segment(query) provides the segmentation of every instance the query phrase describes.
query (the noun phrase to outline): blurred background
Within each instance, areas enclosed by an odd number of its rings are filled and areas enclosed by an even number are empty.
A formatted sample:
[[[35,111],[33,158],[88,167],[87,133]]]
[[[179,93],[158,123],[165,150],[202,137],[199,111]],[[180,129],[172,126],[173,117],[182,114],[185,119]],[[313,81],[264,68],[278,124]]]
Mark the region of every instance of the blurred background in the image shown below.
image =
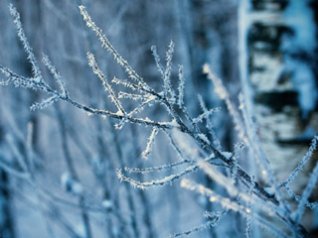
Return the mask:
[[[185,103],[192,117],[201,113],[198,96],[202,98],[208,108],[221,107],[220,111],[213,116],[213,127],[225,150],[232,151],[239,141],[223,102],[215,95],[213,85],[202,72],[203,64],[208,63],[215,74],[222,79],[237,106],[239,92],[246,92],[254,103],[254,117],[263,146],[279,179],[284,179],[295,166],[298,160],[305,152],[318,127],[317,100],[317,37],[318,1],[296,0],[122,0],[67,1],[57,0],[0,0],[0,64],[26,77],[32,77],[31,67],[20,41],[8,7],[10,2],[17,8],[27,37],[39,61],[45,53],[60,73],[65,84],[71,95],[79,101],[98,108],[113,108],[99,81],[94,75],[87,63],[86,52],[90,51],[94,53],[107,78],[126,78],[125,73],[102,47],[93,32],[86,27],[78,8],[79,3],[85,5],[96,24],[100,27],[116,49],[151,86],[159,90],[162,84],[150,47],[156,45],[163,62],[170,42],[175,42],[175,52],[173,56],[172,84],[176,86],[178,78],[178,65],[183,65],[185,81]],[[180,188],[178,182],[169,186],[141,190],[119,181],[115,169],[127,167],[145,167],[156,166],[176,161],[176,154],[163,135],[159,135],[149,161],[142,160],[140,156],[146,145],[150,129],[127,123],[121,130],[116,130],[112,119],[88,115],[64,103],[58,102],[42,110],[30,111],[30,105],[46,98],[42,92],[12,87],[0,87],[0,232],[4,238],[27,237],[164,237],[200,226],[206,220],[204,213],[213,209],[211,204],[205,199]],[[192,237],[231,237],[239,231],[244,230],[245,221],[237,216],[225,216],[218,226],[191,234]],[[147,108],[146,114],[157,120],[168,118],[160,107]],[[171,170],[158,175],[136,174],[138,180],[148,180],[169,175]],[[21,160],[32,164],[32,179],[24,175]],[[295,186],[296,192],[306,184],[306,170]],[[214,186],[208,178],[199,173],[194,176],[208,186]],[[44,66],[40,64],[48,83],[55,84]],[[126,107],[134,107],[127,99]]]

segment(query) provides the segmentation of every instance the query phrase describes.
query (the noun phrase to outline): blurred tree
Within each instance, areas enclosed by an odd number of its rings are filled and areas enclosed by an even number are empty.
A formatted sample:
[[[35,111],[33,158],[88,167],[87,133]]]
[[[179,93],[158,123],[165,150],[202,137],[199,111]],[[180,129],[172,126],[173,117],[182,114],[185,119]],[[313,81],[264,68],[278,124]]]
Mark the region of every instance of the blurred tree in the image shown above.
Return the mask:
[[[315,22],[314,13],[318,11],[309,4],[313,1],[284,0],[280,1],[272,0],[243,0],[240,4],[240,66],[242,82],[244,91],[252,100],[256,123],[259,127],[258,133],[265,151],[279,181],[286,179],[290,173],[296,166],[300,158],[304,155],[311,140],[318,130],[317,117],[317,69],[315,65],[315,52],[317,48],[317,28]],[[306,185],[309,172],[313,165],[308,165],[303,174],[293,185],[294,192],[300,193]],[[268,179],[268,174],[261,174],[261,179]]]
[[[13,238],[17,236],[15,236],[14,215],[12,209],[12,196],[10,184],[10,176],[6,170],[2,168],[0,170],[0,236],[3,237]],[[4,158],[9,154],[3,152],[5,151],[4,146],[4,129],[0,127],[0,161],[5,162],[3,161],[8,161],[8,158]]]

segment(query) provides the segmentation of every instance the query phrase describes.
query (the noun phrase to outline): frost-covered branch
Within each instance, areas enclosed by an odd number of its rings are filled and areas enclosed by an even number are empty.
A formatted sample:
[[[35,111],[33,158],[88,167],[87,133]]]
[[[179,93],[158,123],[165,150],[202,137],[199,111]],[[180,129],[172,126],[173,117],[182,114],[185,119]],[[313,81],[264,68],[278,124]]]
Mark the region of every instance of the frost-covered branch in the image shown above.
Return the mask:
[[[102,83],[105,92],[115,107],[115,111],[100,108],[107,108],[107,103],[100,106],[92,106],[87,103],[82,103],[72,97],[64,85],[62,76],[45,54],[43,58],[43,63],[57,83],[56,88],[48,83],[41,72],[41,68],[24,33],[18,12],[11,4],[10,11],[18,31],[19,38],[27,54],[28,59],[32,67],[32,76],[28,77],[17,74],[11,69],[0,65],[0,71],[4,78],[0,83],[5,86],[10,85],[39,91],[48,96],[43,101],[37,102],[30,106],[32,110],[43,109],[59,101],[63,101],[91,115],[106,117],[116,120],[115,127],[120,130],[126,122],[144,127],[150,127],[151,131],[144,147],[137,154],[146,159],[152,152],[161,133],[167,135],[166,139],[178,160],[170,161],[158,166],[142,168],[130,168],[125,165],[127,157],[133,157],[125,154],[118,141],[117,134],[111,131],[116,159],[112,169],[118,166],[117,175],[120,180],[124,182],[128,200],[129,219],[134,235],[138,238],[138,227],[134,213],[135,209],[134,196],[129,189],[129,185],[142,189],[171,184],[200,169],[214,182],[223,188],[230,198],[217,193],[210,188],[192,182],[188,180],[182,180],[181,186],[205,196],[212,202],[217,202],[225,209],[237,212],[249,219],[256,217],[255,222],[277,236],[287,237],[285,232],[281,231],[270,222],[268,216],[279,220],[299,237],[308,235],[300,224],[304,210],[318,177],[318,164],[314,169],[303,195],[297,198],[298,205],[294,220],[290,214],[289,207],[280,190],[283,185],[287,188],[295,179],[312,155],[316,147],[317,137],[313,141],[311,147],[307,153],[284,183],[279,187],[266,155],[259,146],[260,142],[255,129],[255,125],[251,119],[250,111],[243,109],[241,114],[230,99],[230,95],[220,79],[215,76],[206,64],[202,70],[214,84],[215,90],[219,97],[224,100],[227,108],[232,117],[239,136],[239,143],[247,147],[253,154],[253,158],[259,160],[262,169],[269,178],[269,183],[264,185],[255,179],[253,175],[240,164],[236,153],[225,152],[215,133],[211,119],[215,114],[219,112],[219,108],[207,108],[203,100],[199,99],[202,112],[198,115],[190,115],[187,111],[184,100],[185,96],[185,82],[182,65],[179,68],[177,85],[172,81],[175,76],[173,72],[173,64],[174,44],[171,40],[165,56],[165,64],[162,66],[156,47],[152,47],[153,56],[162,81],[161,91],[156,90],[148,85],[146,79],[142,78],[121,54],[115,49],[101,29],[95,23],[83,5],[78,8],[88,28],[95,33],[102,46],[113,58],[116,63],[121,66],[127,75],[128,79],[121,79],[114,77],[112,81],[107,78],[91,52],[87,52],[88,64],[92,71]],[[67,128],[61,111],[57,110],[57,118],[59,123],[61,135],[63,157],[66,165],[66,170],[61,177],[62,183],[65,189],[77,197],[83,225],[87,237],[92,237],[90,229],[88,211],[86,204],[86,195],[76,168],[75,160],[70,151]],[[102,185],[104,202],[107,212],[112,208],[114,199],[108,194],[110,189],[106,186],[101,172],[92,166],[92,170],[96,179]],[[29,172],[29,168],[16,148],[11,146],[12,153],[16,155],[21,171],[1,162],[1,166],[13,174],[23,177],[25,171]],[[220,217],[218,216],[205,224],[182,233],[175,234],[174,237],[189,234],[215,225]],[[147,112],[147,108],[154,105],[162,107],[166,118],[162,121]],[[150,176],[155,172],[168,172],[163,177],[146,179],[140,178],[144,173]],[[83,155],[87,157],[92,155],[84,149],[79,148]],[[122,223],[126,220],[115,213],[119,221]],[[267,184],[274,188],[274,192],[268,192]],[[124,104],[124,100],[131,102],[130,109]],[[98,163],[101,159],[96,157],[91,164]],[[100,153],[100,157],[109,157],[104,153]],[[100,148],[106,147],[100,140]],[[222,167],[222,173],[215,168]],[[254,208],[260,212],[254,214]]]

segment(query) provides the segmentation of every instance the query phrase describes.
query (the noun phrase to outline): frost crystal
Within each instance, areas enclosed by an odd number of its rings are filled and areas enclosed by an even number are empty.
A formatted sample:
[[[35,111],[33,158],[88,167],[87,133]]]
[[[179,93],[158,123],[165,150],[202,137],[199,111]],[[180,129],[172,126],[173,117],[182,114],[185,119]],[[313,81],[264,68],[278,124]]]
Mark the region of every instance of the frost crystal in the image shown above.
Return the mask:
[[[151,153],[154,141],[156,136],[158,132],[158,128],[154,128],[151,133],[147,141],[146,149],[143,151],[142,156],[144,159],[148,159],[149,154]]]

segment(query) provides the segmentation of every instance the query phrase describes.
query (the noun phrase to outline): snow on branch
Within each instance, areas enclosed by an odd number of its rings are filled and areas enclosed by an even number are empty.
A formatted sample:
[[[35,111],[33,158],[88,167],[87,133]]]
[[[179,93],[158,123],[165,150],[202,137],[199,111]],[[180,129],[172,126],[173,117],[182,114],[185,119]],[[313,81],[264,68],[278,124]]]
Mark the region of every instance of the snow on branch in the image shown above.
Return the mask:
[[[128,75],[128,77],[136,81],[137,83],[146,88],[150,88],[148,86],[141,77],[135,71],[130,65],[117,51],[112,45],[108,39],[103,33],[101,29],[97,26],[96,26],[95,22],[94,22],[84,6],[79,6],[80,12],[87,26],[88,27],[93,30],[104,48],[108,51],[110,52],[114,59],[118,64],[118,65],[122,66]]]
[[[59,86],[61,92],[61,96],[63,97],[67,97],[68,95],[68,93],[65,87],[65,85],[60,74],[52,63],[48,56],[44,54],[42,60],[44,64],[47,68],[49,71],[53,76]]]
[[[133,186],[134,187],[142,189],[146,189],[152,187],[159,186],[163,186],[168,184],[172,184],[173,182],[190,173],[194,172],[198,169],[198,165],[194,165],[188,166],[188,167],[181,171],[167,176],[163,178],[142,182],[132,178],[124,175],[122,169],[118,169],[117,172],[117,177],[122,181],[127,182]],[[214,158],[214,155],[211,155],[203,160],[208,161],[209,161]]]
[[[108,92],[111,100],[115,105],[116,106],[119,113],[125,114],[125,111],[123,107],[118,99],[104,74],[103,74],[96,61],[94,56],[91,52],[87,52],[87,56],[89,65],[92,69],[94,74],[100,79],[103,85],[106,92]]]
[[[203,65],[203,73],[207,75],[208,79],[210,79],[213,83],[215,92],[219,97],[220,99],[224,100],[224,101],[229,112],[232,117],[233,120],[235,125],[235,129],[236,129],[240,138],[244,141],[246,141],[245,128],[240,114],[237,110],[230,98],[230,96],[227,90],[224,86],[221,80],[213,74],[208,64]]]
[[[183,66],[181,65],[179,65],[178,76],[179,81],[178,92],[178,105],[180,109],[183,108],[184,104],[184,98],[185,82]]]
[[[305,209],[305,207],[312,192],[315,187],[316,184],[318,179],[318,164],[317,162],[310,176],[305,189],[301,197],[296,211],[294,215],[294,218],[297,223],[299,223],[304,213]]]
[[[281,186],[288,186],[294,181],[298,174],[302,171],[304,167],[311,158],[313,154],[317,147],[318,136],[315,136],[312,140],[309,148],[306,153],[297,165],[296,167],[291,173],[286,180]]]
[[[181,187],[182,187],[191,191],[193,191],[204,196],[208,197],[209,201],[215,203],[219,203],[224,209],[229,210],[240,213],[242,216],[246,217],[250,217],[252,213],[251,209],[227,198],[220,195],[216,193],[210,189],[204,186],[205,185],[198,184],[188,179],[182,179],[181,182]],[[273,234],[278,237],[282,237],[287,238],[288,236],[286,235],[281,231],[272,225],[272,224],[261,217],[254,214],[254,221],[260,226],[264,228],[269,232]]]
[[[168,47],[168,49],[166,53],[166,67],[164,72],[163,79],[164,92],[166,96],[166,97],[170,96],[172,101],[174,101],[175,97],[175,93],[173,92],[170,80],[172,68],[172,59],[174,51],[174,43],[175,42],[171,41]]]
[[[159,128],[153,128],[151,133],[147,141],[147,144],[145,149],[142,153],[142,157],[145,159],[148,159],[150,152],[151,154],[152,149],[155,139],[156,135],[157,135],[159,130],[157,129]]]
[[[28,41],[22,26],[20,15],[15,7],[11,4],[9,6],[10,13],[13,18],[13,21],[17,29],[18,36],[23,46],[25,51],[27,54],[27,58],[31,64],[33,73],[33,80],[37,82],[39,82],[42,76],[35,56],[33,50],[30,45]]]

